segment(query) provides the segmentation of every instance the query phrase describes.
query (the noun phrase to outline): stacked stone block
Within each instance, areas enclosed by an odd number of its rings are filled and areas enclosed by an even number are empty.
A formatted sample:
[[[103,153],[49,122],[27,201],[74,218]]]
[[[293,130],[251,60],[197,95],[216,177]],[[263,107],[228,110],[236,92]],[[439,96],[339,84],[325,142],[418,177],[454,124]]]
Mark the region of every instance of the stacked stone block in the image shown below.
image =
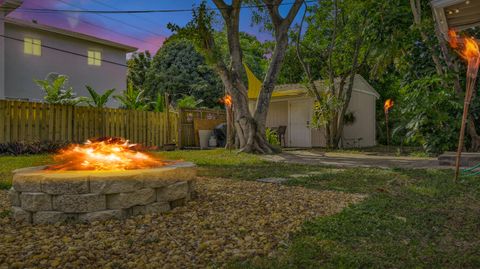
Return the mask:
[[[182,204],[191,199],[195,189],[196,168],[193,163],[184,162],[158,168],[121,171],[47,171],[42,167],[36,167],[21,169],[14,171],[13,186],[9,192],[14,220],[38,224],[72,221],[88,222],[111,219],[122,219],[133,215],[162,213]]]

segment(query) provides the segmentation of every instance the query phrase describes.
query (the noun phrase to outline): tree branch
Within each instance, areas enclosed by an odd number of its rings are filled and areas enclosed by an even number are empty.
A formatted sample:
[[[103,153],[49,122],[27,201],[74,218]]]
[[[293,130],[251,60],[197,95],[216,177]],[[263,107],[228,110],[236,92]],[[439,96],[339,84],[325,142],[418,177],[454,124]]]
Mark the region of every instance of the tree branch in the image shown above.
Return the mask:
[[[285,27],[289,28],[291,24],[296,16],[301,6],[304,2],[304,0],[296,0],[295,2],[289,11],[286,17],[283,22],[283,27]],[[277,8],[278,10],[278,5]]]
[[[279,3],[280,5],[281,0],[263,0],[263,2],[265,5],[268,11],[273,24],[275,29],[280,26],[283,20],[283,19],[280,14],[278,8]]]
[[[300,46],[302,30],[306,15],[307,11],[307,5],[305,1],[303,1],[305,6],[305,11],[302,17],[300,24],[296,42],[296,51],[297,57],[307,77],[308,83],[308,88],[309,86],[311,92],[313,92],[316,98],[316,99],[320,101],[321,97],[319,92],[313,80],[313,78],[310,71],[310,65],[307,64],[304,60],[301,54]]]
[[[214,3],[220,11],[220,12],[225,20],[226,21],[228,17],[229,9],[232,7],[228,5],[222,0],[213,0]]]

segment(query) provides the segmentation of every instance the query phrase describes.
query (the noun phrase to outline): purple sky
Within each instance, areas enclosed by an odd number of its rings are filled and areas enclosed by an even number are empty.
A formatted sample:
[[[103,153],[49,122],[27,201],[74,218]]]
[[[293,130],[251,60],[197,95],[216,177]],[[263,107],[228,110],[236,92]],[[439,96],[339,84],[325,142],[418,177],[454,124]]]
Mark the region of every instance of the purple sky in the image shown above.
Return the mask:
[[[96,14],[74,13],[41,13],[23,12],[19,10],[12,13],[8,16],[29,20],[35,19],[40,23],[71,30],[138,47],[140,51],[147,50],[156,52],[163,42],[171,33],[165,26],[170,22],[183,25],[191,19],[191,12],[135,14]],[[160,0],[156,1],[148,0],[24,0],[23,8],[75,9],[102,10],[139,10],[162,9],[191,9],[193,4],[198,4],[201,0]],[[256,35],[260,40],[271,39],[271,34],[260,30],[260,26],[251,26],[251,9],[242,9],[241,30]],[[290,6],[286,5],[281,7],[282,13],[286,13]],[[293,0],[283,0],[288,4]],[[215,6],[209,1],[209,6]]]

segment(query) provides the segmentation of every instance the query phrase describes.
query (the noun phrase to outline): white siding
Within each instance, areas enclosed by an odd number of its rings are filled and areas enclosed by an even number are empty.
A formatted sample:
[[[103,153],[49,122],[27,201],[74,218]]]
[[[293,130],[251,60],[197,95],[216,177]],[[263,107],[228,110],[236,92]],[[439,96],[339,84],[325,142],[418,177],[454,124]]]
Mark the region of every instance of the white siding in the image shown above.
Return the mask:
[[[271,102],[270,104],[269,111],[267,117],[266,126],[270,128],[272,127],[287,126],[287,129],[285,135],[285,141],[287,144],[289,140],[288,135],[289,131],[288,130],[288,101],[281,101],[277,102]]]
[[[356,92],[354,91],[347,111],[353,112],[355,116],[355,122],[351,125],[346,125],[343,132],[345,140],[343,144],[345,147],[353,147],[354,145],[360,147],[366,147],[375,146],[376,142],[375,131],[375,97],[361,92]]]

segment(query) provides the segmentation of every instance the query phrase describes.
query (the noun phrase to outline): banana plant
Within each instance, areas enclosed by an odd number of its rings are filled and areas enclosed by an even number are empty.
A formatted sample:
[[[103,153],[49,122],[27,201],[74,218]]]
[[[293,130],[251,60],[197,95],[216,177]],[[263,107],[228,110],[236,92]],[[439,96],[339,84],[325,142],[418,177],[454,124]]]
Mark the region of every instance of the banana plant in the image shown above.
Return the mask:
[[[77,105],[82,100],[76,97],[72,87],[68,85],[68,76],[55,73],[49,73],[44,80],[33,80],[45,93],[44,99],[46,103],[55,104]]]
[[[149,104],[148,100],[144,95],[144,90],[139,89],[135,87],[134,87],[132,83],[129,83],[126,90],[124,90],[122,95],[117,95],[113,97],[121,103],[121,107],[125,109],[136,110],[145,110],[148,108]]]
[[[163,95],[159,93],[157,96],[156,100],[153,103],[152,101],[153,111],[158,112],[163,112],[165,108],[165,99]]]
[[[92,107],[103,108],[105,107],[111,96],[115,90],[114,88],[106,91],[102,94],[97,93],[91,86],[87,85],[86,86],[86,87],[90,95],[90,97],[84,98],[84,102],[88,104],[88,105]]]

